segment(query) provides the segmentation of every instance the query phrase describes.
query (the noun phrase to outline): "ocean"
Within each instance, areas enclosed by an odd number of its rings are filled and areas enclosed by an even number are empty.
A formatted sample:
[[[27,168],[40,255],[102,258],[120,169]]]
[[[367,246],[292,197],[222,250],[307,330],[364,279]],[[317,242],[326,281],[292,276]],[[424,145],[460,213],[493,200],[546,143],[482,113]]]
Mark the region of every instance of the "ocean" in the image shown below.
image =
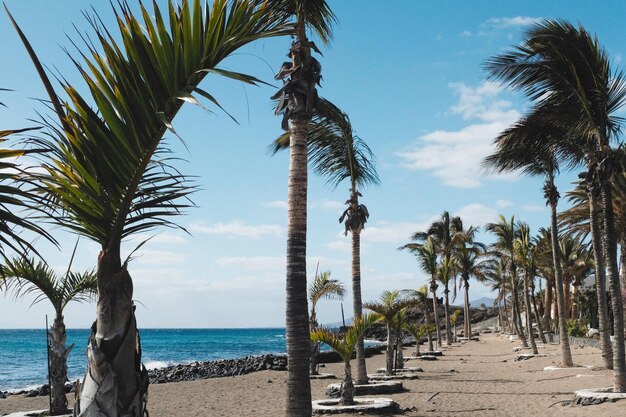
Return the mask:
[[[176,364],[183,364],[191,362],[233,358],[271,353],[282,353],[286,351],[285,328],[255,329],[146,329],[140,330],[142,346],[142,359],[147,368],[151,369]],[[47,383],[46,333],[44,329],[20,329],[0,330],[0,391],[17,390],[40,386]],[[75,343],[74,347],[68,358],[68,376],[71,381],[83,377],[86,370],[86,348],[90,329],[68,329],[67,344]]]

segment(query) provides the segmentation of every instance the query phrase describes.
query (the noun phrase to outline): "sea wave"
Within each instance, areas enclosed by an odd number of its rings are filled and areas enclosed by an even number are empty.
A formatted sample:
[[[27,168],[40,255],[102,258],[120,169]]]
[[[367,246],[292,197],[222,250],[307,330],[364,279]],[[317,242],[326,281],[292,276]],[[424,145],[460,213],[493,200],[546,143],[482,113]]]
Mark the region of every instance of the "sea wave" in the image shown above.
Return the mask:
[[[147,370],[164,368],[174,364],[175,363],[163,361],[149,361],[144,364]]]

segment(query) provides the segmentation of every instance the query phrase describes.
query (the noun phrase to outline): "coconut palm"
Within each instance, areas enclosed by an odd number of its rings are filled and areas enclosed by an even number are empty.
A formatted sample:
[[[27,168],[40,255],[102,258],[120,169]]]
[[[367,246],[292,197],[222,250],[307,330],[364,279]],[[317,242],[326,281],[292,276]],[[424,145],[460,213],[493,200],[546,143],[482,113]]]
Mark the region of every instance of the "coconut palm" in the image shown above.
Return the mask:
[[[91,97],[83,96],[74,86],[64,81],[60,82],[68,99],[62,99],[55,91],[44,69],[26,38],[15,24],[46,88],[59,124],[48,122],[46,134],[34,141],[36,147],[49,150],[43,159],[42,190],[59,224],[98,243],[101,248],[97,265],[98,289],[97,317],[87,349],[89,365],[78,406],[81,417],[101,416],[144,416],[146,407],[148,378],[146,369],[141,364],[141,351],[134,313],[132,280],[128,272],[128,261],[122,261],[120,248],[122,240],[134,234],[164,226],[177,227],[171,218],[190,205],[187,198],[194,188],[183,175],[168,165],[169,158],[162,137],[167,130],[173,131],[172,121],[185,102],[199,104],[198,96],[217,103],[211,94],[199,87],[200,82],[211,73],[254,84],[256,78],[219,68],[220,63],[239,48],[257,39],[291,33],[292,29],[284,25],[284,17],[263,2],[244,0],[215,0],[211,7],[198,0],[184,2],[178,7],[170,0],[165,18],[156,3],[150,11],[140,4],[143,21],[139,21],[124,1],[113,8],[123,44],[105,28],[96,16],[88,17],[100,47],[85,43],[86,52],[81,54],[84,63],[75,62],[90,92]],[[308,335],[308,314],[305,295],[305,330]]]
[[[518,223],[519,235],[514,243],[514,254],[516,261],[520,267],[522,274],[523,287],[525,310],[525,316],[527,335],[533,354],[538,354],[538,351],[534,336],[534,331],[532,325],[532,318],[530,297],[529,290],[529,281],[534,279],[533,271],[529,261],[531,249],[533,245],[528,224],[522,222]],[[564,350],[562,342],[562,350]],[[570,356],[571,359],[571,351]]]
[[[465,234],[465,239],[459,242],[453,256],[457,270],[460,276],[459,288],[463,287],[464,291],[464,336],[469,338],[472,334],[471,327],[471,319],[469,295],[470,279],[472,277],[479,281],[484,281],[486,271],[492,261],[491,259],[485,257],[486,247],[485,245],[474,240],[474,238],[479,229],[471,226],[462,232]]]
[[[312,55],[312,51],[319,52],[318,47],[308,38],[307,30],[314,32],[325,45],[330,43],[333,25],[336,19],[326,0],[267,0],[266,4],[272,9],[289,16],[293,21],[294,32],[289,53],[290,61],[284,62],[275,78],[284,81],[284,86],[271,98],[279,100],[276,109],[276,114],[283,113],[282,128],[289,133],[290,164],[288,183],[287,263],[286,272],[286,323],[287,353],[290,365],[288,371],[287,394],[287,416],[309,415],[311,411],[311,399],[308,360],[310,349],[307,314],[306,285],[307,182],[307,141],[311,119],[318,102],[316,86],[321,80],[321,64]]]
[[[343,285],[340,281],[330,278],[330,271],[325,271],[315,275],[314,281],[309,286],[309,300],[311,304],[310,321],[310,326],[312,332],[318,327],[316,312],[317,303],[322,299],[342,299],[345,293],[345,289]],[[317,368],[317,358],[319,354],[319,343],[316,343],[312,348],[310,364],[310,371],[312,375],[316,375],[318,373]]]
[[[496,241],[491,246],[492,252],[507,260],[507,274],[510,278],[511,282],[512,304],[512,312],[511,321],[516,332],[520,338],[524,347],[528,346],[526,338],[522,327],[518,294],[518,282],[517,265],[514,258],[514,244],[515,240],[518,236],[518,232],[515,221],[512,215],[509,221],[501,214],[497,223],[488,223],[485,227],[486,231],[490,232],[495,235]]]
[[[565,127],[578,144],[583,153],[583,157],[572,156],[574,163],[584,163],[588,169],[584,176],[594,198],[601,199],[604,228],[602,235],[615,328],[613,356],[614,374],[613,390],[622,393],[626,390],[626,363],[624,347],[624,325],[623,308],[617,264],[617,249],[611,183],[619,165],[619,155],[610,147],[619,132],[621,119],[615,114],[626,101],[626,83],[621,72],[613,71],[606,53],[596,38],[580,26],[576,27],[562,20],[545,20],[535,24],[527,31],[524,41],[510,52],[501,53],[486,64],[492,78],[503,81],[510,86],[525,93],[534,103],[534,109],[550,108],[548,115],[557,125]],[[594,209],[594,204],[590,204],[590,211]]]
[[[55,313],[53,324],[48,330],[48,344],[51,400],[50,405],[50,415],[64,415],[68,413],[65,385],[68,371],[67,364],[67,359],[74,345],[66,346],[66,330],[63,314],[65,307],[72,301],[85,301],[93,299],[96,293],[96,275],[94,271],[79,273],[68,271],[61,277],[42,261],[35,262],[33,258],[28,259],[20,257],[9,260],[1,267],[0,288],[12,293],[17,297],[35,295],[33,305],[47,299],[52,305]]]
[[[437,303],[437,297],[436,293],[437,287],[437,250],[435,241],[432,237],[428,237],[423,243],[408,243],[397,249],[402,250],[407,250],[414,255],[417,259],[420,267],[423,272],[430,276],[430,284],[429,286],[432,294],[433,306],[433,317],[437,338],[437,344],[440,348],[442,345],[441,331],[439,325]]]
[[[325,343],[340,356],[344,363],[344,380],[341,386],[341,399],[340,403],[343,405],[354,405],[354,386],[352,377],[350,361],[356,347],[358,340],[362,338],[367,329],[380,320],[380,316],[375,313],[370,313],[354,319],[352,325],[341,338],[336,334],[327,329],[319,328],[311,332],[311,341],[317,343]]]
[[[345,202],[348,206],[338,221],[345,224],[345,234],[351,232],[352,242],[352,277],[354,317],[359,317],[362,313],[360,252],[360,235],[369,216],[368,208],[358,200],[362,195],[360,191],[365,185],[379,183],[374,156],[367,144],[354,132],[348,115],[327,100],[320,99],[310,124],[308,136],[308,159],[315,172],[326,179],[327,183],[335,188],[345,180],[350,182],[349,199]],[[363,339],[357,345],[356,383],[361,384],[367,383],[367,375]],[[289,135],[283,135],[276,140],[270,149],[273,153],[289,147]]]
[[[386,375],[393,375],[394,371],[394,345],[393,328],[395,316],[403,309],[411,305],[413,301],[402,297],[400,291],[396,290],[392,291],[384,291],[380,297],[378,302],[368,302],[363,304],[363,308],[373,311],[381,316],[381,321],[385,322],[387,329],[386,371]]]

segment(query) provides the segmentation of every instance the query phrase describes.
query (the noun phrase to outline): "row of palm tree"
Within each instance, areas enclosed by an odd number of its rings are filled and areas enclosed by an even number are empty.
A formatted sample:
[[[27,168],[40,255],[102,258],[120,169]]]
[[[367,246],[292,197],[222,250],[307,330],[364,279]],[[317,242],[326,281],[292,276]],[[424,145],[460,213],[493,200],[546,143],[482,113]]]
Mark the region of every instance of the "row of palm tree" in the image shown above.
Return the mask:
[[[589,223],[596,267],[596,281],[600,320],[603,327],[602,348],[606,366],[614,370],[613,390],[620,393],[626,391],[626,365],[624,353],[624,316],[620,283],[617,264],[617,240],[612,183],[621,170],[620,151],[611,147],[621,128],[620,119],[616,114],[626,99],[626,83],[621,73],[612,69],[608,56],[597,39],[581,26],[576,27],[562,20],[545,20],[530,26],[522,43],[507,51],[488,60],[486,66],[489,76],[524,94],[531,102],[529,113],[495,139],[496,151],[484,162],[495,171],[519,170],[530,175],[543,175],[545,179],[544,194],[551,211],[551,232],[556,297],[559,314],[559,329],[562,351],[562,365],[572,366],[565,319],[566,315],[563,291],[563,272],[561,268],[557,206],[560,195],[554,183],[554,179],[560,168],[584,167],[586,171],[580,175],[584,182],[588,199]],[[612,359],[609,349],[604,278],[605,271],[608,280],[612,311],[615,323]]]

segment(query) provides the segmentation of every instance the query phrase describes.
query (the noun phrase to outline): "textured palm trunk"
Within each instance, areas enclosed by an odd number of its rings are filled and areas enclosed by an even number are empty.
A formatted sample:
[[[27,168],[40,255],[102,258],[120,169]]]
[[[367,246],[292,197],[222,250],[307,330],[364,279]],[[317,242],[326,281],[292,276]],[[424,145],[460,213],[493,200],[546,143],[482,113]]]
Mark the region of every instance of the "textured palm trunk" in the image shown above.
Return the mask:
[[[547,281],[546,283],[544,299],[544,311],[543,318],[546,329],[550,331],[550,325],[552,317],[551,316],[552,310],[553,292],[553,288],[551,284]]]
[[[511,276],[513,280],[513,305],[514,315],[513,319],[515,323],[517,335],[519,336],[523,347],[528,347],[528,341],[525,334],[521,319],[521,310],[519,300],[519,284],[517,278],[517,269],[515,264],[512,264],[511,269]]]
[[[67,414],[68,410],[67,406],[68,404],[65,392],[65,384],[67,380],[67,359],[73,345],[66,347],[66,330],[63,317],[61,313],[57,312],[54,322],[48,332],[49,337],[48,347],[50,362],[50,390],[51,394],[50,415],[58,415]]]
[[[312,343],[311,346],[310,368],[310,375],[318,375],[317,364],[318,366],[318,359],[320,352],[320,343]]]
[[[564,277],[563,284],[563,289],[565,308],[565,314],[566,319],[570,319],[574,317],[571,316],[572,304],[572,299],[570,281],[569,277]]]
[[[148,374],[141,362],[141,347],[134,314],[135,308],[132,301],[133,291],[133,282],[125,266],[121,265],[119,249],[101,251],[98,262],[98,290],[97,319],[93,326],[87,349],[88,363],[88,370],[82,385],[80,399],[75,406],[81,417],[143,417],[146,409],[148,384]]]
[[[503,306],[502,317],[503,317],[502,321],[506,331],[510,333],[512,333],[511,323],[510,323],[507,315],[508,313],[508,309],[506,299],[507,301],[507,294],[506,289],[502,288],[502,302]]]
[[[344,380],[341,386],[341,405],[355,405],[354,398],[355,391],[354,384],[352,379],[351,370],[351,366],[349,362],[346,361],[344,369]]]
[[[387,336],[386,359],[386,375],[394,375],[393,369],[394,361],[394,347],[392,329],[390,323],[387,323]]]
[[[554,268],[555,286],[558,314],[558,322],[561,350],[561,365],[565,367],[572,367],[573,363],[568,334],[566,322],[566,315],[565,308],[562,270],[560,260],[561,259],[559,241],[558,241],[557,206],[556,201],[550,203],[551,213],[551,235],[552,251]]]
[[[444,292],[445,311],[446,331],[446,343],[449,347],[452,343],[452,333],[450,317],[449,310],[449,291],[447,282],[446,281]]]
[[[624,298],[626,287],[626,269],[625,271],[626,265],[626,236],[621,236],[622,240],[618,242],[620,247],[620,280],[622,293],[623,297],[622,298],[624,302]],[[624,324],[624,328],[626,333],[626,318],[625,316]]]
[[[286,329],[288,368],[286,406],[287,416],[292,417],[310,416],[312,412],[309,366],[310,346],[306,269],[307,200],[307,140],[309,117],[297,116],[290,119],[290,163],[288,185],[287,265],[286,272]]]
[[[574,283],[571,298],[571,318],[574,319],[578,319],[578,311],[579,285],[575,284]]]
[[[471,330],[471,321],[469,301],[469,278],[464,279],[464,336],[470,338],[472,337]]]
[[[428,345],[428,349],[431,353],[434,349],[433,344],[432,335],[430,331],[428,331],[427,334]],[[427,312],[426,319],[427,317],[426,325],[429,326],[431,321],[429,318],[430,315]],[[419,339],[415,341],[418,343],[416,344],[417,348],[416,347],[418,354],[417,356],[419,356]]]
[[[353,305],[354,319],[362,318],[361,278],[360,267],[360,230],[352,230],[352,276],[353,298]],[[367,374],[365,352],[363,336],[361,336],[356,345],[356,381],[357,385],[362,385],[367,384],[368,380]]]
[[[530,289],[531,297],[533,308],[534,314],[536,318],[539,335],[542,341],[542,343],[547,344],[547,340],[546,340],[544,332],[542,323],[541,322],[541,318],[539,314],[537,306],[537,302],[535,292],[535,288],[534,284],[530,286]]]
[[[439,323],[438,306],[436,292],[437,285],[434,277],[432,277],[430,286],[433,298],[433,310],[435,329],[436,327],[437,345],[438,347],[442,347],[441,329]]]
[[[598,206],[598,190],[591,185],[588,192],[590,212],[590,228],[595,267],[595,276],[596,294],[598,306],[598,324],[600,335],[600,345],[604,364],[607,369],[613,369],[613,350],[610,339],[611,334],[610,329],[608,313],[608,306],[606,294],[606,280],[604,256],[604,251],[602,243],[600,224],[600,210]]]
[[[604,251],[607,263],[607,275],[611,300],[614,324],[613,329],[614,333],[613,348],[613,388],[614,392],[622,392],[626,391],[626,367],[624,337],[624,317],[623,304],[617,265],[617,245],[615,231],[615,224],[612,200],[612,195],[611,184],[607,182],[601,183],[602,204],[602,208],[604,216]]]
[[[529,291],[528,278],[528,274],[524,273],[523,285],[524,287],[524,295],[525,309],[526,325],[528,338],[533,354],[538,354],[538,350],[535,342],[533,326],[532,325],[532,318]]]
[[[404,367],[403,348],[402,335],[401,331],[396,334],[396,350],[395,365],[394,369],[403,369]]]

